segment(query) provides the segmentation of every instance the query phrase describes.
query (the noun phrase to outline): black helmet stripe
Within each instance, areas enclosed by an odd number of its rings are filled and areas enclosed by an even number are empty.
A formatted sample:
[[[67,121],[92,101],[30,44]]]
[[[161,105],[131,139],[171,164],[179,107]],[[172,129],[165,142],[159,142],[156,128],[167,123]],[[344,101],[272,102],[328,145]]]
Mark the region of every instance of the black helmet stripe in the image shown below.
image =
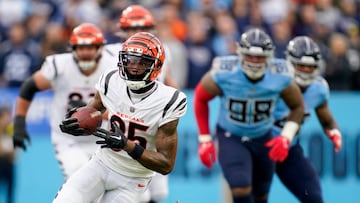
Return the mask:
[[[145,40],[149,42],[156,48],[158,53],[161,52],[161,51],[157,45],[153,40],[154,38],[157,42],[157,40],[154,36],[150,36],[150,38],[140,37],[133,37],[134,41],[132,41],[128,44],[135,44],[143,46],[150,50],[152,50],[152,49],[148,44],[141,42],[141,40]],[[153,53],[154,56],[157,56],[155,55],[157,54]],[[135,41],[136,40],[138,41]]]

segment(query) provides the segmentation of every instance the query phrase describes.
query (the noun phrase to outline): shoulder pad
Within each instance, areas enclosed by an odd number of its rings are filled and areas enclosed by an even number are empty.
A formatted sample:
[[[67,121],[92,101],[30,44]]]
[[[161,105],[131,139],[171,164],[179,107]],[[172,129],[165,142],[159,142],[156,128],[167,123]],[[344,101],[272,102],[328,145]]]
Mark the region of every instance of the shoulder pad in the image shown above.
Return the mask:
[[[176,115],[178,117],[180,117],[184,115],[187,109],[187,98],[185,94],[183,92],[176,90],[173,94],[171,98],[165,107],[163,113],[162,117],[166,117],[164,116],[169,113]]]
[[[294,76],[295,71],[293,66],[291,63],[284,59],[276,58],[274,58],[269,61],[269,67],[272,73],[276,74],[287,75],[291,77],[295,77]]]
[[[109,54],[110,56],[117,57],[119,54],[120,49],[121,51],[122,45],[121,43],[114,43],[112,44],[108,44],[104,46],[103,51],[105,54]]]
[[[48,76],[47,78],[50,80],[54,79],[55,78],[59,76],[57,75],[62,75],[65,71],[67,67],[65,63],[69,63],[71,60],[75,60],[73,59],[73,55],[70,53],[62,53],[60,54],[56,54],[47,56],[44,61],[42,65],[41,64],[41,69],[44,74]]]
[[[319,76],[315,78],[314,81],[315,82],[319,83],[328,89],[329,89],[329,87],[328,83],[323,77]]]
[[[211,71],[214,72],[228,71],[232,71],[235,70],[239,61],[239,60],[238,56],[225,56],[221,57],[215,57],[212,62],[212,64]]]
[[[109,83],[110,80],[113,75],[117,72],[118,72],[118,69],[110,69],[108,70],[107,70],[101,75],[97,84],[98,88],[99,86],[98,90],[102,90],[100,91],[103,92],[104,95],[106,95],[108,91]]]

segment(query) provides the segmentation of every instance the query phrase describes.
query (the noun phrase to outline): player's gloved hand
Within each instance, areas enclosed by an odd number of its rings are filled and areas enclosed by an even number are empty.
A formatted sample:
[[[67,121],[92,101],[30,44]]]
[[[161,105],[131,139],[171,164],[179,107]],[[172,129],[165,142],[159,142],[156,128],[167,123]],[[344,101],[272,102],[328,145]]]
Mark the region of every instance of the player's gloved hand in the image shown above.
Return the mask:
[[[339,152],[342,147],[342,136],[339,130],[337,129],[334,129],[330,130],[326,130],[326,134],[329,139],[330,139],[334,146],[335,152]]]
[[[215,146],[212,140],[210,135],[200,135],[199,138],[198,155],[201,161],[206,167],[210,168],[214,167],[213,166],[216,161],[216,151]]]
[[[100,144],[101,146],[101,148],[110,148],[113,150],[119,151],[126,147],[128,138],[125,136],[120,128],[115,122],[110,123],[112,127],[112,131],[109,131],[102,128],[97,128],[97,129],[93,134],[93,135],[104,139],[105,140],[100,140],[96,141],[96,144]]]
[[[75,118],[71,118],[71,115],[78,110],[76,109],[78,108],[73,108],[67,112],[64,119],[59,126],[62,132],[65,133],[70,134],[76,136],[81,136],[86,134],[84,134],[84,130],[83,128],[79,128],[79,124],[77,119]]]
[[[267,142],[265,145],[266,146],[271,148],[269,152],[269,158],[275,162],[282,162],[287,158],[290,146],[290,141],[287,137],[280,135],[276,137]]]
[[[32,144],[30,138],[26,129],[26,124],[25,117],[23,116],[19,116],[19,115],[15,117],[14,125],[14,129],[13,144],[15,148],[17,147],[21,147],[25,152],[26,150],[27,145],[26,147],[25,141],[27,141],[28,145]]]
[[[72,111],[70,110],[74,109],[88,105],[83,101],[81,100],[70,100],[68,104],[68,108],[67,106],[68,111]]]

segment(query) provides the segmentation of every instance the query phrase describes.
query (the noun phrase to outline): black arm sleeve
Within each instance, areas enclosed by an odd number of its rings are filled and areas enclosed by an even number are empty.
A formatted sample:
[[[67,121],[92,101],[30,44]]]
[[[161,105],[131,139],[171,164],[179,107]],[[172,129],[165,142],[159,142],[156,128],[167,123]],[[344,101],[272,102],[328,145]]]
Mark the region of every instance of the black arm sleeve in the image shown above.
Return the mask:
[[[24,99],[30,101],[32,100],[36,92],[39,91],[32,76],[31,76],[23,82],[22,87],[21,85],[19,96]]]

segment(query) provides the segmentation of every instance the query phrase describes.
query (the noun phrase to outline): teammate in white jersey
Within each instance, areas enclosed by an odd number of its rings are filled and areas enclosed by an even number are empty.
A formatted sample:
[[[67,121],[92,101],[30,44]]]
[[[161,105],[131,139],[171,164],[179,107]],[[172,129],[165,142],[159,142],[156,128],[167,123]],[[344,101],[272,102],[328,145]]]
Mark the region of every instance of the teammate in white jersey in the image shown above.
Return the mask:
[[[76,137],[61,132],[59,128],[59,124],[68,110],[73,107],[84,105],[96,94],[95,85],[101,75],[106,69],[110,69],[116,67],[116,59],[107,53],[101,51],[106,40],[99,28],[92,24],[84,23],[73,29],[69,42],[72,49],[72,53],[67,53],[51,55],[46,58],[41,68],[25,81],[21,87],[19,97],[17,98],[14,127],[14,146],[23,148],[25,151],[30,142],[30,138],[26,129],[26,117],[29,107],[36,92],[52,89],[54,94],[51,110],[50,122],[51,128],[51,140],[55,150],[57,159],[63,172],[65,178],[67,178],[82,165],[89,160],[91,155],[96,151],[97,145],[93,143],[95,139]]]
[[[96,142],[102,146],[87,164],[76,172],[62,187],[53,203],[65,202],[70,203],[86,203],[96,200],[101,194],[100,202],[114,202],[135,203],[140,201],[140,197],[147,188],[154,173],[168,174],[173,170],[177,149],[177,126],[180,118],[187,112],[187,99],[185,94],[174,88],[163,84],[156,80],[161,70],[165,56],[163,46],[155,36],[146,32],[140,32],[130,37],[123,45],[119,55],[119,68],[105,72],[96,85],[97,92],[94,98],[88,105],[94,107],[103,112],[107,109],[111,127],[110,131],[98,127],[94,135],[104,139]],[[70,118],[72,112],[68,113],[68,118],[63,120],[60,126],[63,132],[75,135],[83,135],[83,129],[79,128],[76,118]]]
[[[121,38],[126,39],[138,32],[147,32],[154,33],[156,24],[153,16],[149,10],[140,5],[132,5],[123,10],[123,11],[119,18],[118,25],[121,31],[117,33]],[[154,177],[151,182],[148,190],[144,193],[142,197],[141,202],[150,202],[148,203],[158,202],[163,200],[167,197],[169,192],[168,185],[168,175],[162,175],[157,173]],[[161,73],[159,73],[157,80],[167,85],[177,88],[177,84],[175,80],[171,75],[171,61],[168,49],[166,45],[164,45],[166,56],[162,69]],[[118,43],[108,44],[104,46],[104,50],[113,53],[117,55],[122,46],[122,43]]]
[[[153,16],[149,10],[140,5],[132,5],[123,10],[119,18],[118,25],[120,30],[117,34],[119,37],[126,40],[127,39],[134,34],[138,32],[149,32],[155,34],[156,23]],[[167,54],[161,73],[159,75],[157,80],[167,85],[177,88],[177,84],[175,80],[171,75],[171,62],[167,45],[163,44],[165,51]],[[121,48],[122,44],[121,42],[115,43],[105,45],[103,50],[113,53],[118,53]]]

